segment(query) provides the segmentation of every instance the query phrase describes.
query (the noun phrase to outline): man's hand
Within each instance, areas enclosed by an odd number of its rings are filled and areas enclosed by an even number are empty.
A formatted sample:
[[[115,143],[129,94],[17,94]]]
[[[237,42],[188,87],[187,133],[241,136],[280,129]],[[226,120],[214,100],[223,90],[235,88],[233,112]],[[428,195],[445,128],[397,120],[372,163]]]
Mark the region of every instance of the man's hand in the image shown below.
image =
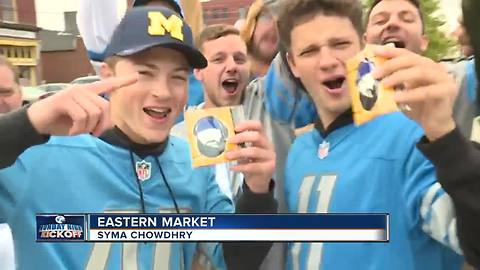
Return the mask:
[[[396,93],[395,100],[401,107],[408,108],[411,110],[402,109],[404,113],[422,126],[428,139],[432,141],[444,136],[455,128],[455,123],[453,119],[453,107],[459,89],[455,82],[453,76],[448,73],[444,66],[430,59],[414,53],[405,49],[395,48],[384,46],[372,46],[374,54],[381,57],[389,59],[378,67],[373,75],[375,79],[380,79],[384,86],[394,88],[398,86],[402,86],[403,90]]]
[[[229,143],[240,144],[245,144],[246,147],[231,151],[226,153],[226,157],[230,160],[237,160],[239,164],[230,168],[234,171],[241,172],[245,175],[245,181],[252,192],[259,193],[267,193],[269,190],[269,184],[275,171],[276,159],[275,153],[271,144],[268,140],[261,124],[259,121],[246,121],[239,124],[234,130],[239,133],[229,139]]]
[[[136,82],[139,76],[136,73],[126,77],[114,77],[90,84],[78,85],[73,86],[56,94],[34,103],[27,111],[28,116],[33,126],[40,134],[49,135],[69,135],[71,136],[86,133],[91,133],[96,136],[100,136],[105,130],[112,127],[110,116],[109,102],[99,95],[105,93],[109,93],[122,87],[130,85]]]

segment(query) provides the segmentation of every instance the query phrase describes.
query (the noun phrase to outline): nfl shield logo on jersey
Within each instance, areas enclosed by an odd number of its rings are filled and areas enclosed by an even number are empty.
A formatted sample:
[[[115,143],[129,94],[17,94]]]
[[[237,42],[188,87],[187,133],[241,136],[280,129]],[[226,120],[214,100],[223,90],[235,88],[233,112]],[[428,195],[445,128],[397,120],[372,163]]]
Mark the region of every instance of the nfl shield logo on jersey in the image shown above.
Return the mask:
[[[136,162],[136,171],[137,177],[140,181],[144,181],[150,179],[151,175],[151,163],[143,160],[144,161],[138,162]]]
[[[319,145],[318,152],[318,157],[321,159],[323,159],[327,157],[329,153],[329,149],[330,145],[328,142],[324,141]]]

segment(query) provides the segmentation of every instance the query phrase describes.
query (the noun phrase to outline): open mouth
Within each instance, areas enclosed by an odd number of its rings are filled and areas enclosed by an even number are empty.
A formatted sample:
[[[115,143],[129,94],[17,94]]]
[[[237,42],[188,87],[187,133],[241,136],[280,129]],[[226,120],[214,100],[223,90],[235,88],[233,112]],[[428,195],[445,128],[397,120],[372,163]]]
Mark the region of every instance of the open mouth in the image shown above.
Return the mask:
[[[170,108],[162,107],[146,107],[142,109],[146,114],[155,119],[160,120],[165,119],[169,114],[172,110]]]
[[[332,80],[328,80],[323,82],[323,84],[327,89],[329,92],[334,93],[339,93],[342,91],[342,87],[345,80],[345,77],[342,76]]]
[[[398,48],[405,48],[406,46],[405,42],[396,38],[386,38],[382,43],[382,45],[391,44],[389,43],[394,44],[395,47]]]
[[[233,94],[237,91],[238,87],[239,84],[237,79],[227,79],[222,82],[222,86],[229,94]]]

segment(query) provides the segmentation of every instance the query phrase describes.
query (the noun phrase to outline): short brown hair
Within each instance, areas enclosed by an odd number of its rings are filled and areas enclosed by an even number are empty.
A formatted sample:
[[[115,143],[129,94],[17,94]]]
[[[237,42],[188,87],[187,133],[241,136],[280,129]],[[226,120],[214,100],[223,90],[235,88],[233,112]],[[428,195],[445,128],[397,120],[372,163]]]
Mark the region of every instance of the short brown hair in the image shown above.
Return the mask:
[[[114,70],[116,65],[122,58],[122,57],[115,55],[114,56],[108,57],[104,60],[104,62],[110,69]]]
[[[418,0],[404,0],[410,3],[417,8],[417,9],[419,13],[422,24],[422,30],[424,31],[425,29],[424,18],[420,3],[420,1]],[[374,7],[384,0],[374,0],[374,1],[370,7],[368,9],[366,16],[366,21],[365,25],[368,25],[369,18]]]
[[[20,85],[19,76],[19,72],[17,67],[11,63],[11,61],[6,57],[2,55],[0,55],[0,66],[4,66],[8,68],[13,73],[14,81],[17,85]]]
[[[278,27],[281,41],[284,48],[289,50],[291,45],[291,32],[293,28],[300,24],[310,20],[320,14],[328,16],[332,16],[345,17],[349,19],[359,36],[362,36],[364,32],[362,16],[362,7],[359,0],[290,0],[285,1],[281,9],[278,21]]]
[[[225,24],[216,24],[207,27],[203,29],[203,30],[199,35],[196,41],[196,46],[202,51],[203,49],[203,45],[205,42],[214,40],[230,35],[235,35],[240,36],[240,33],[238,29],[237,29],[233,26]]]

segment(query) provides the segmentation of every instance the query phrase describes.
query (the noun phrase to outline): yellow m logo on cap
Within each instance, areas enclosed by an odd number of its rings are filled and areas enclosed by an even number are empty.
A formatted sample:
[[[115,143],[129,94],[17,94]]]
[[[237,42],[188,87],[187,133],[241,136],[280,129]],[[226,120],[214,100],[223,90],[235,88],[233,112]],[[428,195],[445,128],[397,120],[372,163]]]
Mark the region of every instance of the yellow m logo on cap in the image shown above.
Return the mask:
[[[183,25],[183,21],[179,17],[175,15],[171,15],[168,19],[160,12],[148,12],[148,16],[150,20],[150,24],[148,28],[148,34],[153,35],[162,36],[168,33],[174,38],[181,40],[179,41],[184,41],[184,36],[182,31]]]

